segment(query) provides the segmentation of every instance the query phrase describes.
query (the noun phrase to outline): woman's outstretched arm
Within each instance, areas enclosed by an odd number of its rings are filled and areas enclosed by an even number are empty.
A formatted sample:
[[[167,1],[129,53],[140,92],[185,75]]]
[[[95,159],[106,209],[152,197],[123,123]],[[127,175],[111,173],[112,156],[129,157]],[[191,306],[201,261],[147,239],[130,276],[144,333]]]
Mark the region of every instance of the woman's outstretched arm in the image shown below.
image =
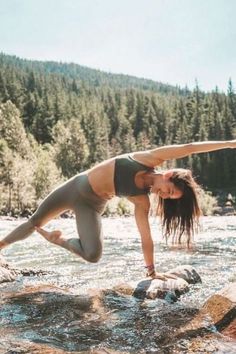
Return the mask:
[[[226,141],[209,141],[195,142],[184,144],[169,145],[149,150],[149,157],[152,162],[154,166],[159,164],[164,161],[174,159],[182,158],[190,155],[196,153],[202,153],[215,151],[228,148],[236,148],[236,140],[230,140]]]

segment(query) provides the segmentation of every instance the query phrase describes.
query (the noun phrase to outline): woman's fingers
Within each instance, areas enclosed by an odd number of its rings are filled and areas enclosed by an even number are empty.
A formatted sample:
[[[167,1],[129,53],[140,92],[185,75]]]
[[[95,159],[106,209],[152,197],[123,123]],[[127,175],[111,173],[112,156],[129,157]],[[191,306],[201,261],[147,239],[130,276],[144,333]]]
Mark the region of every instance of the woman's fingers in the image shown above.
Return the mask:
[[[236,140],[230,140],[230,148],[236,148]]]
[[[177,276],[172,274],[165,274],[165,277],[168,278],[173,279],[177,279]]]
[[[167,280],[166,279],[166,277],[164,273],[155,273],[155,276],[154,274],[153,279]]]
[[[169,279],[177,279],[177,276],[171,274],[161,273],[155,273],[155,276],[154,274],[153,279],[157,279],[165,281]]]

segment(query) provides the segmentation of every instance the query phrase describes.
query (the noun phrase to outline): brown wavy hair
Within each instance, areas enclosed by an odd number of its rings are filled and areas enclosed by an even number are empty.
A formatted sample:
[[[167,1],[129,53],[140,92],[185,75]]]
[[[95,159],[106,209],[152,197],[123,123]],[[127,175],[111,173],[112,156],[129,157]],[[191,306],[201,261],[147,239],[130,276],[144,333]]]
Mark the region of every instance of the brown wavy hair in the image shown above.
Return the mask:
[[[164,199],[158,196],[157,213],[160,217],[164,236],[167,240],[170,235],[172,235],[172,242],[181,244],[182,236],[185,234],[188,248],[195,231],[198,230],[199,224],[199,218],[201,214],[197,195],[198,185],[195,181],[190,170],[184,169],[173,169],[173,175],[169,179],[183,194],[181,198],[177,199]]]

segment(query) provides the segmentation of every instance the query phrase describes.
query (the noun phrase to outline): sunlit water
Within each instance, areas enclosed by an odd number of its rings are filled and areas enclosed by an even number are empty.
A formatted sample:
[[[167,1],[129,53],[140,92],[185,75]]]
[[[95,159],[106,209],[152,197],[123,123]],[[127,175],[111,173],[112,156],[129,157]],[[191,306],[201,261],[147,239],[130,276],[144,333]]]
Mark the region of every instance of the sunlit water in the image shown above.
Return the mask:
[[[107,312],[106,320],[101,321],[101,315],[93,313],[88,314],[83,319],[70,316],[64,319],[63,328],[54,327],[47,330],[47,324],[37,323],[37,329],[33,321],[28,320],[28,324],[19,337],[46,343],[58,348],[70,351],[81,351],[99,347],[106,347],[125,352],[140,353],[168,353],[168,346],[165,339],[180,326],[184,324],[187,317],[200,308],[208,297],[236,279],[236,217],[207,217],[202,219],[202,230],[195,238],[195,246],[191,251],[172,249],[166,246],[161,237],[161,231],[157,220],[151,220],[152,233],[155,241],[155,254],[157,269],[161,271],[166,271],[179,265],[188,264],[194,266],[202,278],[202,284],[192,286],[190,292],[182,296],[176,304],[169,304],[162,300],[148,300],[142,302],[129,296],[122,298],[110,295],[105,299]],[[104,238],[104,249],[102,259],[96,264],[89,264],[63,249],[51,244],[35,233],[26,240],[13,244],[2,252],[8,262],[19,268],[31,268],[44,270],[48,273],[40,277],[29,277],[24,279],[26,285],[50,284],[70,289],[73,294],[86,294],[90,288],[103,289],[110,288],[120,283],[142,279],[144,274],[143,261],[140,240],[133,218],[103,218]],[[76,236],[75,223],[73,219],[59,219],[48,224],[48,229],[60,228],[66,236]],[[19,224],[22,220],[10,221],[2,220],[0,224],[0,238]],[[177,342],[176,350],[185,354],[187,345],[186,340]],[[225,344],[225,349],[221,348],[221,353],[234,353],[234,349]],[[23,320],[21,312],[19,321],[21,326],[27,322],[27,318]],[[11,321],[17,323],[17,314]],[[77,321],[77,325],[72,324]]]

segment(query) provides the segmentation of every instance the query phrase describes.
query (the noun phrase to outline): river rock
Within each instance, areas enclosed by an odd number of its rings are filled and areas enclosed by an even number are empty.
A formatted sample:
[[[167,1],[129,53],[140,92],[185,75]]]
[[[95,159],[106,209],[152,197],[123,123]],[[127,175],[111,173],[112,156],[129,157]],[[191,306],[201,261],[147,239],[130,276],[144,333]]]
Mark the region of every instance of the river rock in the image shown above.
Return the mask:
[[[32,342],[26,341],[13,340],[8,342],[8,344],[4,345],[0,344],[0,350],[2,349],[1,354],[52,354],[71,354],[71,352],[53,348],[44,344],[30,343]]]
[[[41,270],[25,269],[21,269],[15,268],[8,264],[2,256],[0,254],[0,284],[6,282],[10,282],[15,281],[18,276],[38,276],[46,274],[50,273]]]
[[[195,268],[190,265],[181,265],[183,266],[178,266],[172,270],[171,270],[165,274],[169,274],[177,276],[177,277],[185,280],[188,284],[192,284],[201,283],[201,278],[200,276],[195,269]]]
[[[138,298],[147,298],[151,299],[160,298],[165,299],[169,301],[177,301],[179,296],[189,291],[189,284],[194,284],[202,281],[201,280],[200,276],[195,269],[191,266],[187,265],[182,265],[184,266],[179,266],[168,272],[165,274],[175,275],[177,279],[168,279],[164,281],[159,279],[144,279],[140,281],[136,282],[125,283],[120,284],[113,288],[116,291],[122,294],[131,295]]]
[[[1,255],[0,257],[0,283],[6,282],[10,282],[15,280],[17,276],[17,274],[16,270],[15,270],[9,266],[9,265]]]
[[[236,282],[234,282],[225,287],[221,291],[214,295],[209,298],[202,308],[202,312],[210,317],[215,326],[217,330],[236,339]]]
[[[204,334],[215,331],[216,330],[236,340],[236,282],[235,282],[228,285],[217,293],[213,295],[208,299],[200,310],[198,314],[194,317],[192,321],[185,326],[181,328],[180,332],[183,333],[184,332],[187,336],[191,336],[196,337],[197,335]]]

